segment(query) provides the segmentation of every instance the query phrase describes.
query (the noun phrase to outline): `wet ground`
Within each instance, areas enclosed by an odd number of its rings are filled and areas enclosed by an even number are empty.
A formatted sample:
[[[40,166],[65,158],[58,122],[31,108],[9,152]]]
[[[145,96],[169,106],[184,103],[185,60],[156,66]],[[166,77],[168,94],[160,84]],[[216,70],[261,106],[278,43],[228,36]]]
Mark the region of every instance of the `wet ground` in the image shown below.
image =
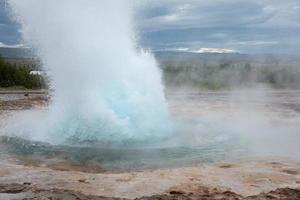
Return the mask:
[[[299,164],[300,156],[300,91],[294,90],[272,90],[264,88],[258,88],[254,90],[217,92],[169,91],[167,97],[173,120],[177,123],[178,130],[172,139],[165,143],[154,148],[133,147],[129,148],[106,148],[93,144],[82,146],[58,145],[52,145],[48,143],[36,142],[3,134],[0,138],[0,199],[48,198],[67,199],[113,199],[103,197],[154,199],[244,199],[297,199],[299,195],[299,177],[300,168]],[[2,122],[12,115],[30,110],[36,110],[47,109],[48,101],[48,94],[44,91],[18,92],[0,92],[0,118]],[[105,173],[105,177],[97,176]],[[63,181],[59,175],[64,176]]]
[[[212,92],[208,91],[197,92],[193,91],[168,91],[167,97],[172,117],[176,127],[174,134],[158,143],[151,143],[150,145],[130,143],[123,146],[111,146],[107,144],[88,142],[83,145],[74,144],[58,145],[52,145],[47,142],[34,142],[25,137],[23,139],[6,134],[3,128],[0,140],[0,156],[14,155],[15,159],[19,158],[19,163],[31,163],[35,166],[48,166],[55,169],[65,169],[69,167],[83,171],[85,165],[88,172],[101,172],[105,171],[116,172],[130,171],[192,166],[196,164],[206,164],[226,161],[230,162],[267,156],[274,156],[300,159],[300,133],[300,90],[273,90],[266,88],[257,88],[253,90]],[[48,94],[44,91],[31,91],[23,92],[7,92],[0,93],[0,116],[2,124],[9,123],[5,121],[9,116],[31,110],[46,110],[48,102]]]
[[[43,107],[47,106],[49,97],[47,91],[33,91],[27,90],[29,91],[0,91],[0,114],[4,112],[11,111],[27,110],[30,109]]]

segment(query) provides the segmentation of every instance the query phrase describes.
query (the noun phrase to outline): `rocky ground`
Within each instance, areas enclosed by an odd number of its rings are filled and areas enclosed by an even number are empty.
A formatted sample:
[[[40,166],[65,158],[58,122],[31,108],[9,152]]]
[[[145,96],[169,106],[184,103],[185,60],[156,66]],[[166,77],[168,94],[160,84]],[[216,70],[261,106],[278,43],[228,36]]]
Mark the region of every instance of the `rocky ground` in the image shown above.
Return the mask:
[[[146,197],[136,198],[136,200],[195,200],[193,199],[202,200],[209,200],[218,199],[226,200],[224,199],[233,200],[273,200],[278,199],[285,200],[300,199],[300,194],[299,190],[292,189],[288,188],[278,189],[274,191],[270,191],[269,193],[260,193],[262,194],[247,197],[243,197],[239,195],[232,192],[228,191],[223,192],[216,189],[211,190],[205,187],[199,187],[199,189],[193,193],[186,194],[181,192],[172,191],[167,194],[157,195]],[[50,191],[31,188],[24,185],[15,184],[11,185],[5,185],[1,186],[0,192],[2,189],[7,194],[0,194],[0,198],[9,199],[9,198],[18,199],[51,199],[86,200],[122,200],[123,198],[104,197],[88,195],[85,195],[79,192],[70,191],[64,190],[60,190],[54,189]]]
[[[247,161],[236,163],[223,163],[183,168],[148,171],[124,173],[115,174],[109,173],[88,173],[72,171],[65,171],[53,170],[46,167],[34,167],[12,164],[12,162],[1,162],[0,167],[0,199],[148,199],[161,200],[168,199],[263,199],[300,199],[300,163],[285,160],[277,161],[272,161]]]

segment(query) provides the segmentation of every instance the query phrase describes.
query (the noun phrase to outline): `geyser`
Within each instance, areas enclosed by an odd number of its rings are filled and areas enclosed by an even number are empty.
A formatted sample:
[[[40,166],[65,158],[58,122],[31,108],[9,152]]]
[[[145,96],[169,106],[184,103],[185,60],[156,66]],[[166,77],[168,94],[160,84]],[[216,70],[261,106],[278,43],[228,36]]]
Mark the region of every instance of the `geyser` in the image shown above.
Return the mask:
[[[23,37],[26,44],[32,47],[43,64],[44,68],[50,72],[53,91],[51,104],[44,120],[40,119],[32,124],[33,128],[23,129],[22,134],[28,134],[35,139],[56,143],[60,143],[68,141],[81,141],[122,142],[128,140],[147,140],[163,137],[169,130],[168,112],[161,81],[161,73],[157,66],[155,59],[149,54],[137,48],[135,39],[133,18],[134,10],[133,1],[127,0],[122,1],[116,0],[42,0],[9,0],[15,19],[21,24]]]

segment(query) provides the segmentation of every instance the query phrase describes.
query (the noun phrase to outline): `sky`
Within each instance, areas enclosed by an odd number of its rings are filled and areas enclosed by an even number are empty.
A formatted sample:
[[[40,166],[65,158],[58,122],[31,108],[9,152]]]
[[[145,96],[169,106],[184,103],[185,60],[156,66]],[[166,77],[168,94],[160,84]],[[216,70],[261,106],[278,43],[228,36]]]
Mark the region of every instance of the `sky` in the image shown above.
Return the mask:
[[[230,53],[234,52],[254,54],[265,53],[292,54],[299,54],[300,50],[300,0],[134,0],[139,2],[139,4],[135,18],[136,27],[139,37],[139,43],[143,48],[155,50],[166,50],[189,51],[201,53],[204,52],[218,52]],[[22,47],[22,42],[18,25],[10,20],[9,14],[5,8],[5,0],[0,0],[0,47]]]

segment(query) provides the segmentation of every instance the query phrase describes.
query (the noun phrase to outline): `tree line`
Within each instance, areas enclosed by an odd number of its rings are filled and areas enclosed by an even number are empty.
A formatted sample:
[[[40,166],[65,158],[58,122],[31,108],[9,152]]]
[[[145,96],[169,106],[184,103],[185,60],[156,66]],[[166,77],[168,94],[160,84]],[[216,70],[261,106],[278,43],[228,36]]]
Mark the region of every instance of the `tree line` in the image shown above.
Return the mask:
[[[24,64],[18,65],[15,63],[11,63],[7,62],[0,54],[0,88],[20,87],[28,89],[41,89],[46,87],[46,83],[44,77],[43,77],[39,75],[30,74],[30,72],[34,70],[38,70],[38,69],[37,65],[33,64]]]

